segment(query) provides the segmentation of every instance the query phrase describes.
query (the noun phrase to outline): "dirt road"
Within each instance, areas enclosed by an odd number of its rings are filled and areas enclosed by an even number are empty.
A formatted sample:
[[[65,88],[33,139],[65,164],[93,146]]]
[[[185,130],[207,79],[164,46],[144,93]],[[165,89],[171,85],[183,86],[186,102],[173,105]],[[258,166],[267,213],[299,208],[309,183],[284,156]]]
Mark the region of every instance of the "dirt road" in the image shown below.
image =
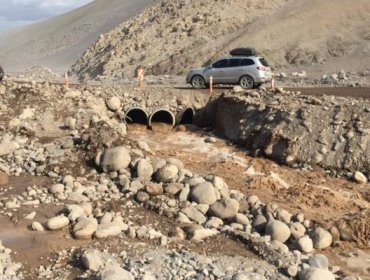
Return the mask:
[[[312,88],[286,88],[286,90],[293,91],[299,91],[303,94],[319,96],[327,95],[331,95],[344,97],[365,98],[367,99],[370,98],[370,88],[368,87],[314,87]]]
[[[298,91],[302,93],[302,94],[311,95],[317,96],[330,95],[345,97],[362,98],[366,98],[366,99],[370,98],[370,87],[310,87],[304,88],[294,87],[288,87],[283,90],[290,91]],[[227,90],[233,89],[230,87],[225,87],[219,86],[214,88],[214,93],[221,93]],[[176,87],[176,89],[189,90],[195,90],[189,87]],[[204,93],[209,93],[209,89],[203,89],[197,91]]]

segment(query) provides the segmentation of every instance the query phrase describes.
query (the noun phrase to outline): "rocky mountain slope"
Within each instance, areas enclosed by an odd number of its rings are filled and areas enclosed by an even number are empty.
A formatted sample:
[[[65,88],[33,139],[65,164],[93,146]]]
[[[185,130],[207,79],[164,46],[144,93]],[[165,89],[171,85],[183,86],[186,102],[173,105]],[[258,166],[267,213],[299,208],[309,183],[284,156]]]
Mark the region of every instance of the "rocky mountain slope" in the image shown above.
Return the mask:
[[[127,1],[113,0],[96,0],[89,4],[66,14],[44,21],[8,32],[0,35],[0,62],[7,71],[21,71],[34,65],[39,65],[52,68],[55,71],[64,71],[70,67],[83,52],[87,48],[98,38],[100,34],[110,31],[120,23],[135,15],[148,5],[156,1],[154,0],[131,0]]]
[[[370,24],[370,2],[366,0],[352,2],[341,0],[315,1],[301,0],[296,1],[286,0],[224,0],[212,1],[177,0],[175,1],[163,0],[144,11],[131,20],[124,22],[110,32],[99,38],[71,68],[82,80],[107,77],[119,79],[132,76],[137,66],[142,65],[146,67],[149,74],[183,74],[188,68],[198,66],[216,57],[227,54],[230,49],[239,46],[251,46],[257,48],[276,68],[285,69],[305,67],[318,71],[324,67],[333,71],[340,69],[362,71],[367,69],[369,60],[370,40],[368,28]]]

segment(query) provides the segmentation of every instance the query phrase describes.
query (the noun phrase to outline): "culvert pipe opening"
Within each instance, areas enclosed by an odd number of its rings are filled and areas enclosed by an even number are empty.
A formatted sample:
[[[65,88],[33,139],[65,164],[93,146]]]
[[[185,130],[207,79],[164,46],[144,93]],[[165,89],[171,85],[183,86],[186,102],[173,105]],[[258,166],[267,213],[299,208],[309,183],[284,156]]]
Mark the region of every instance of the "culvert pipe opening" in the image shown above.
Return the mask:
[[[149,123],[148,124],[151,128],[154,123],[158,123],[167,124],[173,126],[175,125],[175,117],[173,114],[173,113],[166,109],[159,109],[161,110],[157,110],[152,113],[149,119]]]
[[[145,110],[141,108],[135,107],[136,108],[132,108],[128,109],[125,115],[125,119],[126,123],[131,124],[138,124],[147,125],[148,123],[148,114]]]
[[[181,125],[181,124],[185,125],[186,124],[193,124],[194,116],[195,114],[193,108],[187,108],[182,111],[179,112],[177,116],[177,124]]]

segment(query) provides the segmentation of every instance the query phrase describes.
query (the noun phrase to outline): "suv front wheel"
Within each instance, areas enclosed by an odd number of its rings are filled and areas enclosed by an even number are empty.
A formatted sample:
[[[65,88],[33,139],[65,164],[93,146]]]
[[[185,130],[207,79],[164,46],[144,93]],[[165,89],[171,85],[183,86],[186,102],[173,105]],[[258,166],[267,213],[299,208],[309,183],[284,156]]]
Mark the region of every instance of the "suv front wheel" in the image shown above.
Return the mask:
[[[254,88],[254,81],[252,77],[251,76],[245,75],[246,76],[242,76],[239,81],[239,85],[244,89],[250,89]]]
[[[205,82],[204,78],[198,75],[197,75],[193,77],[192,76],[191,83],[192,87],[197,89],[204,88],[205,88]]]

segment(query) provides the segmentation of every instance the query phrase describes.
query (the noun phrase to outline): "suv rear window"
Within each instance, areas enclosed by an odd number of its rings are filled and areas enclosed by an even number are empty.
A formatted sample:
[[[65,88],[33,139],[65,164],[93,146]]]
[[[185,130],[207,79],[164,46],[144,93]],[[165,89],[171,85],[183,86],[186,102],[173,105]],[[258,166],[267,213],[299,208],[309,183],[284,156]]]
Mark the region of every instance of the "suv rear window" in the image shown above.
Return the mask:
[[[229,67],[239,67],[241,63],[241,59],[233,58],[231,59],[229,59]]]
[[[266,67],[269,67],[269,65],[265,58],[260,58],[259,60],[262,65]]]
[[[255,64],[253,60],[252,59],[248,59],[244,58],[241,60],[241,64],[239,65],[244,66],[248,66],[253,65]]]

